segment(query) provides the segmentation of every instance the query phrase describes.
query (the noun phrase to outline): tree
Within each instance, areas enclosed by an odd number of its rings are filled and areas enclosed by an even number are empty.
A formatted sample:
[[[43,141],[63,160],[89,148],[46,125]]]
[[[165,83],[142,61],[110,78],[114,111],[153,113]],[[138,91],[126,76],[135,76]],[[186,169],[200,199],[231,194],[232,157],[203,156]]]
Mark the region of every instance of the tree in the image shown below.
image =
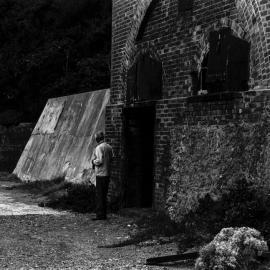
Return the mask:
[[[21,121],[36,121],[40,114],[48,98],[90,91],[109,87],[110,77],[111,18],[111,1],[106,0],[1,0],[0,7],[0,113],[12,109],[21,113]]]

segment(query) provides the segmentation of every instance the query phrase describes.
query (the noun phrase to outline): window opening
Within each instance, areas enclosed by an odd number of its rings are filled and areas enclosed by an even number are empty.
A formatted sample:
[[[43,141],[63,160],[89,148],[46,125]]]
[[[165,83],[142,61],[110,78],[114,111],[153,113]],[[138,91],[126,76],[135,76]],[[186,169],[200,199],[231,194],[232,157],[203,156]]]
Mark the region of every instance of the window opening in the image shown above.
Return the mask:
[[[198,92],[199,94],[232,91],[244,91],[248,90],[249,72],[249,66],[250,44],[246,41],[232,35],[230,28],[225,28],[218,31],[211,32],[209,37],[210,49],[208,54],[206,54],[202,63],[199,78],[199,87]]]
[[[130,68],[128,72],[127,83],[127,101],[130,102],[148,100],[153,100],[161,98],[162,88],[162,66],[161,62],[151,58],[150,56],[144,54],[140,56],[134,65]]]

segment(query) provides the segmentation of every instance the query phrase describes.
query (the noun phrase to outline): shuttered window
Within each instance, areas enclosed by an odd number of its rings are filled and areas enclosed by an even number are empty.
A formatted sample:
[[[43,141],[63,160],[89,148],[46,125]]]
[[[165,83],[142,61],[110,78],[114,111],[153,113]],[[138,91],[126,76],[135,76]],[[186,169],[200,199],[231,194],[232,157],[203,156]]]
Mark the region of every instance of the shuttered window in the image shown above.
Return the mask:
[[[204,89],[200,90],[206,90],[210,93],[229,91],[243,91],[248,90],[249,70],[249,63],[250,45],[248,42],[233,36],[229,28],[226,28],[219,31],[212,32],[209,37],[210,49],[206,59],[203,63],[201,85]]]
[[[130,69],[128,72],[127,85],[127,100],[130,101],[139,100],[137,101],[148,100],[153,100],[161,98],[162,86],[162,64],[158,61],[151,58],[147,55],[141,55],[137,61]]]

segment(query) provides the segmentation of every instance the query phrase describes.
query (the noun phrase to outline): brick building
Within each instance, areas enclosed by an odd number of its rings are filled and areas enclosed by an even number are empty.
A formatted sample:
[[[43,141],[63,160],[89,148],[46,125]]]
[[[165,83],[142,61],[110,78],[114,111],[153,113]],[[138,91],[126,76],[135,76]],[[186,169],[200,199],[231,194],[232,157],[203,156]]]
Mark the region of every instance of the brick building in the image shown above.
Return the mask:
[[[269,102],[270,92],[270,1],[264,0],[113,0],[112,43],[111,99],[106,111],[106,133],[115,150],[116,157],[112,177],[112,189],[117,191],[126,206],[163,208],[166,194],[166,182],[170,162],[168,153],[171,131],[175,125],[219,125],[240,119],[255,122]]]

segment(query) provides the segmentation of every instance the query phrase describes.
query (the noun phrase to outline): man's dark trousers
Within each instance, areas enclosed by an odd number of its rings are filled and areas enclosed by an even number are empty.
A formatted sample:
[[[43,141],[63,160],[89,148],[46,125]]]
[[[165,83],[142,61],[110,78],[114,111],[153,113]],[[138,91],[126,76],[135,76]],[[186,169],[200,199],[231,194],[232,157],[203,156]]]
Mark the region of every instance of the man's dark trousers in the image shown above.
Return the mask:
[[[96,216],[97,218],[106,219],[107,211],[107,196],[109,184],[110,177],[108,176],[96,176]]]

